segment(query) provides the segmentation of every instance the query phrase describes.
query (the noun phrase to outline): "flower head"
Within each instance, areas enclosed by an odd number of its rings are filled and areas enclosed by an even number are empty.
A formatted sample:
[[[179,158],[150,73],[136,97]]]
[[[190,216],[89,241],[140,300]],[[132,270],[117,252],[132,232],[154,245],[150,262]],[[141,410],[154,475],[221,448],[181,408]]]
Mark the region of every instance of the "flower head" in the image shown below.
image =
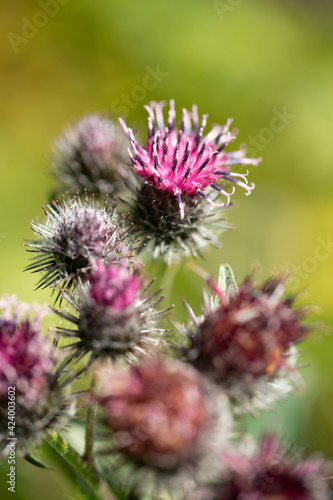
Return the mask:
[[[199,121],[197,107],[193,106],[192,115],[184,108],[180,129],[178,130],[175,123],[176,118],[173,99],[171,100],[167,126],[165,126],[162,109],[165,103],[153,103],[146,107],[149,114],[148,123],[148,139],[144,148],[136,141],[131,129],[129,129],[121,119],[123,127],[129,138],[133,152],[130,156],[132,164],[138,176],[144,178],[147,183],[155,186],[158,190],[168,192],[176,198],[179,206],[181,219],[185,218],[185,210],[183,196],[188,195],[193,198],[198,194],[215,205],[205,192],[206,187],[210,186],[226,197],[228,205],[231,194],[224,191],[224,185],[227,181],[242,186],[249,195],[254,186],[249,185],[246,178],[247,174],[239,174],[230,172],[230,166],[237,164],[245,165],[249,164],[257,165],[260,160],[246,158],[243,150],[231,153],[224,152],[226,147],[235,137],[230,134],[229,129],[232,120],[228,120],[224,127],[216,126],[204,137],[203,133],[207,122],[208,115],[203,116],[201,123]]]
[[[202,391],[199,384],[199,373],[190,367],[177,362],[164,363],[153,361],[148,361],[127,371],[121,371],[107,367],[101,368],[97,374],[101,384],[99,399],[105,408],[106,422],[119,436],[120,440],[119,445],[122,451],[129,455],[133,460],[152,465],[158,468],[173,469],[178,463],[190,458],[196,447],[200,433],[208,418],[208,414]]]
[[[134,193],[133,201],[129,202],[131,214],[130,218],[145,243],[151,240],[154,248],[154,256],[163,255],[170,261],[172,257],[167,253],[174,248],[195,255],[201,253],[201,248],[208,244],[219,245],[216,235],[229,227],[221,222],[221,217],[209,210],[215,207],[227,207],[236,185],[242,186],[249,195],[255,185],[249,185],[247,179],[248,172],[243,173],[231,172],[231,166],[236,164],[245,165],[257,165],[260,160],[245,158],[245,150],[228,153],[224,151],[226,147],[235,137],[228,131],[232,120],[222,127],[216,126],[204,137],[204,131],[208,114],[199,122],[197,107],[193,106],[192,114],[184,109],[180,129],[176,129],[174,101],[170,101],[170,107],[167,126],[164,125],[163,110],[164,103],[152,103],[146,107],[149,115],[148,122],[148,137],[146,145],[141,147],[130,130],[121,119],[122,125],[130,141],[132,149],[129,153],[134,171],[141,183]],[[221,204],[216,203],[220,195],[225,196],[226,201]],[[230,193],[226,191],[226,185],[231,183],[235,186]],[[207,188],[212,188],[209,196],[207,192]]]
[[[74,349],[77,356],[91,353],[91,361],[99,357],[108,357],[112,359],[124,357],[133,362],[138,356],[156,348],[161,342],[161,333],[165,331],[157,326],[157,322],[167,310],[161,311],[156,311],[153,306],[163,298],[161,297],[155,298],[155,294],[146,297],[145,292],[150,285],[145,286],[142,279],[131,273],[130,269],[123,264],[116,265],[111,263],[106,266],[103,262],[98,261],[90,276],[89,283],[82,287],[79,299],[67,295],[67,300],[71,303],[78,313],[77,317],[59,311],[55,312],[75,325],[76,329],[59,328],[59,333],[79,339],[69,347]]]
[[[98,115],[86,115],[75,125],[69,128],[55,141],[52,160],[54,174],[60,182],[59,192],[68,191],[72,194],[88,192],[87,193],[103,197],[107,194],[116,194],[121,188],[121,179],[125,176],[124,166],[127,161],[127,155],[123,137],[117,124],[109,118]]]
[[[81,280],[87,279],[92,268],[98,259],[106,263],[111,262],[116,262],[131,255],[132,249],[131,244],[127,236],[128,231],[124,230],[122,218],[117,217],[115,206],[111,209],[107,208],[106,203],[101,210],[95,206],[93,199],[89,202],[87,197],[83,203],[78,197],[72,197],[67,204],[63,199],[61,204],[53,201],[53,207],[49,205],[44,210],[47,218],[46,223],[31,223],[32,230],[39,236],[39,240],[30,242],[27,246],[29,251],[34,253],[33,262],[26,270],[44,273],[38,284],[38,288],[55,287],[61,283],[67,288],[71,288]]]
[[[63,406],[63,401],[61,395],[61,386],[58,379],[59,375],[56,368],[56,359],[53,345],[49,338],[42,336],[41,327],[41,319],[45,312],[45,308],[36,305],[32,306],[17,301],[16,297],[5,296],[0,301],[0,450],[5,448],[8,435],[9,423],[7,412],[9,405],[9,401],[13,401],[10,408],[15,410],[15,422],[13,426],[13,435],[17,438],[19,447],[24,448],[28,439],[47,429],[54,424],[59,417]]]
[[[199,372],[189,365],[177,360],[165,360],[161,359],[146,359],[138,365],[125,369],[103,365],[97,369],[96,374],[99,389],[97,397],[104,410],[105,422],[112,432],[109,446],[112,453],[118,452],[120,460],[124,460],[132,467],[131,479],[135,481],[134,488],[156,493],[155,488],[160,488],[160,493],[172,492],[172,498],[183,497],[183,488],[191,488],[204,478],[208,480],[221,472],[219,456],[215,451],[229,441],[231,417],[225,398],[221,410],[222,417],[216,426],[216,417],[212,408],[216,403],[216,398],[209,393],[204,385]]]
[[[307,311],[303,308],[297,309],[293,308],[294,297],[284,296],[286,277],[270,279],[260,286],[255,286],[250,276],[232,295],[228,296],[216,286],[215,291],[219,295],[220,303],[205,312],[203,318],[197,319],[192,311],[192,317],[195,323],[194,330],[190,328],[189,332],[190,346],[187,351],[187,357],[198,369],[211,377],[214,381],[227,389],[232,397],[244,403],[248,410],[252,407],[246,402],[247,398],[251,398],[254,405],[265,407],[265,398],[260,398],[266,394],[268,404],[274,392],[276,397],[291,389],[286,375],[295,376],[295,345],[305,339],[309,328],[302,323]]]
[[[216,492],[212,499],[217,500],[326,500],[331,498],[326,481],[322,478],[324,461],[319,458],[310,459],[302,462],[291,456],[283,449],[276,436],[267,434],[262,440],[259,450],[253,453],[241,454],[232,453],[224,454],[224,459],[230,467],[230,478]]]

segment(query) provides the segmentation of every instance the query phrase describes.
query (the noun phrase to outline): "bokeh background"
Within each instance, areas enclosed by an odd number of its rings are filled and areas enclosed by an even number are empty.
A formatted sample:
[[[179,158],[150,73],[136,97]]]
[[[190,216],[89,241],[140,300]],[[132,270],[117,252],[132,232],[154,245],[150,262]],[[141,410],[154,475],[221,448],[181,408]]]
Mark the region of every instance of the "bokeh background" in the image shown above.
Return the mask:
[[[178,113],[197,102],[200,113],[209,112],[210,122],[225,123],[227,117],[234,117],[236,127],[240,129],[238,143],[247,142],[253,156],[263,156],[263,164],[251,170],[250,177],[257,187],[249,198],[238,189],[236,206],[227,212],[228,219],[238,227],[222,236],[223,251],[209,251],[206,262],[197,262],[215,275],[220,263],[227,262],[233,266],[238,281],[242,281],[255,262],[260,262],[260,275],[265,278],[275,269],[290,270],[293,288],[308,290],[302,301],[321,307],[314,319],[322,318],[328,330],[312,336],[303,349],[302,362],[312,364],[303,371],[308,388],[279,405],[277,412],[246,421],[254,435],[273,426],[278,428],[288,441],[300,445],[308,454],[317,449],[333,460],[333,337],[328,333],[333,321],[333,196],[332,140],[333,134],[333,7],[329,0],[131,0],[71,0],[33,1],[15,0],[2,7],[0,59],[1,120],[0,125],[1,172],[0,195],[0,293],[18,294],[20,300],[46,302],[49,298],[49,292],[34,292],[36,277],[23,272],[29,257],[22,245],[23,240],[31,237],[28,221],[42,215],[41,206],[48,198],[53,182],[49,174],[50,145],[65,125],[78,119],[86,112],[108,111],[125,116],[130,124],[145,128],[146,113],[142,106],[151,100],[175,98]],[[62,472],[40,470],[27,463],[18,463],[16,499],[37,499],[46,496],[50,500],[84,498]],[[185,296],[199,310],[202,280],[191,271],[187,261],[173,268],[174,286],[166,301],[176,304],[176,315],[183,322],[186,317],[180,299]],[[5,483],[7,468],[5,463],[1,469],[0,491],[3,499],[13,498]],[[147,89],[147,74],[154,74],[154,88]],[[160,270],[147,266],[152,275]]]

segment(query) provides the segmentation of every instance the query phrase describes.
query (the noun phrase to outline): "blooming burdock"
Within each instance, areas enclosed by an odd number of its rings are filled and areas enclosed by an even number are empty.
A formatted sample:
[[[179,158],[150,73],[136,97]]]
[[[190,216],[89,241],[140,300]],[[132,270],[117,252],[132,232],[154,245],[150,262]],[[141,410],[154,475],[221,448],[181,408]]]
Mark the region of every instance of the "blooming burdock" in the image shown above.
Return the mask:
[[[45,307],[36,305],[32,306],[21,302],[14,296],[5,296],[0,299],[0,452],[5,450],[8,436],[16,437],[18,446],[24,454],[30,437],[38,441],[39,434],[53,427],[59,419],[65,407],[64,399],[61,394],[60,372],[56,366],[55,348],[49,337],[42,336],[41,321],[46,312]],[[7,412],[9,391],[14,395],[12,399],[11,413],[14,417],[10,423]],[[8,432],[8,428],[12,429],[9,436]]]
[[[247,181],[248,172],[240,173],[231,171],[232,165],[257,165],[261,159],[246,159],[244,149],[229,153],[225,151],[226,146],[235,138],[229,131],[232,120],[228,120],[225,126],[214,126],[210,132],[204,136],[204,132],[208,115],[204,115],[200,123],[197,109],[194,105],[191,113],[184,108],[180,128],[177,129],[174,103],[171,99],[167,125],[164,124],[163,109],[164,103],[153,102],[146,108],[148,112],[148,138],[145,146],[141,146],[135,138],[132,130],[127,127],[123,120],[120,121],[130,141],[132,152],[129,151],[130,159],[135,172],[144,182],[138,189],[131,204],[131,220],[140,228],[144,240],[152,239],[155,247],[155,255],[164,254],[172,245],[186,250],[188,246],[197,250],[208,242],[216,242],[204,224],[209,224],[209,214],[199,201],[202,197],[214,208],[228,206],[235,187],[230,192],[226,191],[227,184],[240,185],[249,195],[255,186]],[[216,196],[223,195],[227,200],[223,203],[216,203]],[[212,195],[207,194],[207,188],[212,188],[217,193]]]
[[[86,193],[104,197],[106,194],[113,195],[118,193],[121,189],[121,180],[125,174],[124,166],[128,160],[124,139],[120,127],[109,118],[101,115],[91,115],[87,114],[74,125],[68,128],[55,142],[53,148],[52,162],[54,176],[59,180],[58,192],[68,192],[72,194],[88,192]]]
[[[169,309],[158,311],[153,307],[163,298],[157,293],[148,296],[146,292],[152,282],[146,286],[141,278],[131,273],[130,269],[122,263],[116,265],[111,263],[106,266],[102,261],[98,261],[90,276],[89,283],[82,287],[78,300],[72,295],[65,296],[77,312],[76,316],[66,312],[54,311],[59,315],[73,324],[75,328],[67,328],[59,327],[58,331],[62,335],[77,339],[68,347],[74,350],[76,357],[91,353],[91,363],[95,358],[104,357],[114,359],[125,358],[132,362],[142,355],[155,350],[162,343],[162,335],[166,330],[158,327],[158,322]]]
[[[290,382],[299,380],[299,375],[296,371],[296,362],[297,354],[295,346],[306,338],[309,328],[303,322],[307,313],[307,308],[293,308],[295,297],[285,295],[285,276],[280,276],[268,280],[259,286],[254,284],[253,275],[245,280],[238,290],[234,287],[233,293],[229,295],[213,284],[214,290],[219,299],[217,305],[206,310],[202,318],[196,318],[188,305],[194,325],[188,329],[188,337],[190,344],[185,350],[187,359],[195,366],[227,390],[236,403],[250,411],[252,407],[264,407],[270,404],[275,398],[280,397],[290,390],[292,386]]]
[[[88,278],[93,265],[100,259],[106,263],[115,262],[131,256],[133,249],[128,234],[129,229],[124,229],[123,217],[119,217],[116,212],[116,207],[108,208],[106,202],[101,209],[97,208],[92,197],[90,202],[87,196],[83,202],[75,196],[66,202],[63,198],[61,203],[55,201],[44,210],[47,219],[45,223],[30,223],[32,229],[40,238],[27,243],[28,251],[35,254],[32,259],[33,263],[26,268],[34,273],[41,272],[43,276],[38,283],[37,288],[55,287],[60,284],[65,288],[73,289],[79,280],[83,281]]]
[[[97,384],[99,388],[97,398],[104,411],[105,424],[112,432],[108,446],[113,453],[117,452],[133,467],[132,480],[137,481],[133,486],[144,489],[146,494],[152,485],[161,488],[161,494],[170,488],[177,499],[182,492],[182,488],[191,487],[204,476],[207,481],[216,467],[212,466],[213,449],[224,445],[229,437],[231,419],[227,408],[223,407],[223,422],[218,437],[214,430],[214,420],[210,402],[198,371],[192,367],[178,360],[167,360],[159,358],[145,360],[138,365],[126,369],[115,366],[102,365],[96,369]],[[142,477],[133,471],[142,472]]]
[[[325,465],[323,459],[317,457],[302,461],[293,456],[284,449],[275,435],[269,434],[262,438],[259,449],[255,451],[224,453],[223,459],[227,462],[230,472],[228,480],[223,479],[222,485],[215,492],[212,496],[204,496],[210,500],[327,500],[331,498],[326,482],[322,478],[324,474]]]
[[[327,480],[321,478],[330,473],[328,464],[316,457],[304,461],[285,452],[276,436],[266,435],[258,446],[248,438],[246,414],[260,415],[259,410],[274,408],[273,403],[304,381],[299,373],[297,344],[307,339],[311,327],[304,324],[310,308],[296,306],[296,296],[287,294],[287,274],[280,273],[258,285],[254,273],[238,287],[230,265],[222,264],[217,281],[203,269],[190,265],[207,280],[200,316],[195,314],[188,302],[184,300],[191,321],[185,326],[171,319],[178,332],[167,329],[170,307],[161,308],[161,290],[155,290],[139,258],[140,250],[148,246],[154,260],[164,260],[154,272],[167,290],[171,287],[172,273],[165,264],[182,255],[204,256],[202,249],[207,243],[219,247],[219,232],[229,228],[222,217],[238,185],[249,195],[255,186],[247,181],[248,171],[234,169],[234,165],[257,165],[260,160],[245,158],[245,150],[226,152],[227,146],[235,137],[235,131],[229,131],[231,120],[224,126],[214,126],[205,136],[206,114],[200,123],[197,108],[183,111],[180,127],[176,127],[174,102],[170,101],[168,120],[164,124],[163,103],[152,102],[148,107],[148,138],[145,145],[140,145],[129,128],[121,122],[131,144],[130,163],[124,166],[123,143],[113,122],[102,116],[87,115],[56,142],[53,159],[54,172],[68,193],[44,208],[46,220],[30,224],[36,238],[25,245],[34,257],[27,270],[42,274],[37,286],[57,292],[54,308],[58,321],[53,342],[42,331],[43,306],[23,304],[13,297],[0,298],[0,460],[15,460],[15,449],[32,464],[44,467],[43,448],[35,448],[43,439],[68,465],[67,470],[88,498],[202,500],[329,500]],[[120,216],[116,212],[117,201],[110,207],[104,194],[115,193],[126,212]],[[10,491],[15,491],[15,468],[12,464],[9,474]],[[95,197],[105,199],[104,205],[95,204]],[[176,301],[180,291],[172,290],[172,296]]]

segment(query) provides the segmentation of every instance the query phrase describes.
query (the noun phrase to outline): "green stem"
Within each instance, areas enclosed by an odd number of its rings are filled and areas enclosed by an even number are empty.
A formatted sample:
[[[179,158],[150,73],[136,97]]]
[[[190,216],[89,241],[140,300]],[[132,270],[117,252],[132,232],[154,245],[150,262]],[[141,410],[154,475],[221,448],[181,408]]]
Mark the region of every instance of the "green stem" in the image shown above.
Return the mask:
[[[94,403],[87,407],[86,413],[85,436],[85,449],[83,459],[87,464],[93,467],[94,466],[93,447],[94,428],[94,424],[96,412],[96,404]],[[95,382],[93,375],[91,381],[90,388],[93,389]]]

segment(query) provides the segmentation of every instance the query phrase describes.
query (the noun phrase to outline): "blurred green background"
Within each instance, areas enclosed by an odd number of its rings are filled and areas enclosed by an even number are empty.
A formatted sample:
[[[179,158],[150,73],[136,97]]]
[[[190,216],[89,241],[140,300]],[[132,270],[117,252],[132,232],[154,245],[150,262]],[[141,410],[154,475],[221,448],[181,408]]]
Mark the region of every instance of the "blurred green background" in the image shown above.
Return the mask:
[[[73,122],[88,111],[112,110],[123,114],[131,125],[146,124],[146,112],[142,106],[151,100],[175,98],[178,116],[183,108],[198,103],[200,113],[208,112],[210,122],[225,123],[227,117],[233,117],[240,132],[237,144],[247,142],[253,156],[262,156],[265,161],[257,168],[251,167],[250,179],[256,183],[256,189],[249,198],[238,189],[236,207],[227,212],[228,219],[238,228],[222,236],[223,251],[209,251],[207,261],[198,263],[216,275],[219,263],[228,262],[233,266],[238,282],[250,271],[253,261],[261,263],[261,277],[267,277],[274,268],[291,270],[294,288],[309,290],[303,301],[320,305],[319,316],[329,326],[333,321],[332,295],[333,257],[333,181],[332,158],[333,116],[333,11],[331,2],[292,0],[159,0],[44,0],[16,0],[3,6],[1,15],[2,41],[0,48],[1,76],[1,114],[0,135],[1,157],[0,214],[1,293],[17,294],[21,300],[43,302],[49,300],[49,292],[33,292],[37,277],[22,273],[29,257],[22,245],[23,239],[32,237],[27,221],[42,215],[41,204],[47,200],[52,184],[48,160],[51,142],[68,122]],[[292,397],[274,413],[248,422],[253,431],[274,425],[290,440],[304,446],[306,451],[320,450],[333,459],[333,337],[322,333],[311,337],[303,350],[302,361],[312,363],[303,373],[308,385],[306,391]],[[18,466],[16,499],[81,499],[80,491],[59,473],[39,470],[21,462]],[[199,310],[202,280],[190,271],[187,261],[174,268],[175,288],[166,301],[176,303],[176,315],[183,322],[186,317],[180,299],[185,296]],[[6,463],[1,469],[1,498],[11,498],[4,480],[7,469]],[[147,75],[154,73],[155,89],[147,88]]]

